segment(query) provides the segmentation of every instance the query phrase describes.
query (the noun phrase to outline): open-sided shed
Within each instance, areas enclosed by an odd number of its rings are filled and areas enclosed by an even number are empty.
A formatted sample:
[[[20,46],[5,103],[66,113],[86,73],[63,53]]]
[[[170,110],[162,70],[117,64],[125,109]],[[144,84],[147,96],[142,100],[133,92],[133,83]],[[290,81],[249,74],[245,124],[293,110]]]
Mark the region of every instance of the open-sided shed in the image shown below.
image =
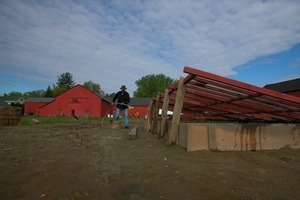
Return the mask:
[[[158,133],[160,136],[167,135],[168,139],[168,144],[172,144],[177,142],[179,127],[180,123],[184,122],[220,122],[247,123],[292,124],[290,123],[298,124],[300,121],[300,98],[268,89],[259,87],[203,71],[189,67],[184,67],[184,72],[188,74],[185,78],[181,77],[177,86],[171,85],[167,88],[164,94],[158,94],[157,98],[153,100],[152,107],[148,111],[153,122],[146,122],[146,129],[150,130],[154,133]],[[173,110],[173,116],[166,129],[167,115],[168,110]],[[162,111],[161,120],[157,115],[157,110],[162,107]]]
[[[275,91],[259,87],[220,76],[189,67],[185,67],[184,72],[188,74],[183,80],[183,82],[185,89],[182,109],[181,112],[183,113],[182,118],[184,120],[215,120],[228,121],[251,122],[268,122],[277,123],[300,122],[300,98]],[[179,88],[170,86],[169,91],[170,100],[169,105],[174,107],[177,93],[183,91]]]

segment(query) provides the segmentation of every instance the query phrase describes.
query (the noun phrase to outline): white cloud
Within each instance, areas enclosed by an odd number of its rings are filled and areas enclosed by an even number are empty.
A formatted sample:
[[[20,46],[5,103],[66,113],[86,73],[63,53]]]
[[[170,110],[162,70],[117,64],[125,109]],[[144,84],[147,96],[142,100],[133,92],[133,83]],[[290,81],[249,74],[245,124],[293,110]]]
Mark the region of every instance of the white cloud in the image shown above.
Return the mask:
[[[121,84],[126,84],[130,92],[136,89],[134,82],[145,75],[162,73],[176,79],[183,75],[182,69],[186,65],[226,76],[234,74],[234,67],[245,63],[256,58],[285,50],[300,42],[300,2],[296,0],[252,1],[198,1],[194,0],[186,1],[137,1],[84,1],[79,2],[70,0],[41,2],[37,1],[7,1],[0,1],[0,69],[15,67],[30,70],[26,76],[35,76],[36,71],[46,78],[46,86],[56,82],[56,76],[68,71],[72,73],[76,82],[80,83],[91,80],[100,84],[103,90],[109,93],[116,91]],[[14,74],[15,70],[9,72],[5,70],[7,74]]]

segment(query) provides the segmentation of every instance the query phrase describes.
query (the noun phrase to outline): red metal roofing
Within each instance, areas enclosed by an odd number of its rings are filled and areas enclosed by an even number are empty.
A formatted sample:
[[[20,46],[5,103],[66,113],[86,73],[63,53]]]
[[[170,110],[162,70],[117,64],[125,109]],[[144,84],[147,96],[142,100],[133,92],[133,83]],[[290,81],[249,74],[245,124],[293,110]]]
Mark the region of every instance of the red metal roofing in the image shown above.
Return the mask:
[[[181,119],[184,120],[210,120],[214,121],[218,120],[225,121],[254,122],[271,122],[279,123],[300,122],[300,98],[264,88],[259,87],[210,73],[189,67],[184,67],[184,72],[188,74],[184,79],[184,82],[186,86]],[[177,90],[177,87],[169,85],[169,91],[170,99],[169,106],[174,107]]]

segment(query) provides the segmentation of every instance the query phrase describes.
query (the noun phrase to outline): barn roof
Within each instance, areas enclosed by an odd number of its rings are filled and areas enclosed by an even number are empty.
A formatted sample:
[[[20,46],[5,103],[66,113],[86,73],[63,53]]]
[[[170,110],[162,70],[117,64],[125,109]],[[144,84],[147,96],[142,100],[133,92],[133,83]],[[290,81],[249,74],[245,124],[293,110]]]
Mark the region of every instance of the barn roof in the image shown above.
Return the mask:
[[[300,98],[264,88],[259,87],[227,78],[189,67],[184,67],[184,72],[188,74],[184,79],[185,89],[181,120],[212,120],[248,122],[278,122],[282,123],[293,122],[300,122]],[[170,100],[169,106],[174,108],[176,96],[178,90],[177,86],[170,85],[168,88]]]
[[[6,107],[10,106],[7,102],[6,103],[4,97],[0,97],[0,107]]]
[[[49,97],[42,97],[40,98],[30,98],[26,99],[25,103],[26,102],[35,103],[48,103],[54,100],[55,100],[55,98]]]
[[[130,105],[135,106],[149,106],[147,105],[151,102],[152,98],[131,98],[130,103]]]
[[[290,80],[276,83],[264,85],[266,86],[263,87],[271,90],[274,90],[280,92],[285,92],[300,91],[300,78],[298,78],[296,79]]]
[[[152,98],[130,98],[130,103],[128,103],[132,106],[149,106],[147,105],[151,102]],[[113,98],[114,97],[104,97],[102,98],[108,101],[108,102],[112,102]]]

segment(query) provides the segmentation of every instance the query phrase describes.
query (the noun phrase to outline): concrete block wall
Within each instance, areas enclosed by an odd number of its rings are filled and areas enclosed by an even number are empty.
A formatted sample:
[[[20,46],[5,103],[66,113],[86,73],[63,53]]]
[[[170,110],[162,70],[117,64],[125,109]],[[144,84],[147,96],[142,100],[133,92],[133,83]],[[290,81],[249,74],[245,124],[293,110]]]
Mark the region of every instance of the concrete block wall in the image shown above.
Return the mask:
[[[251,123],[240,124],[234,123],[180,123],[179,133],[177,139],[177,144],[187,149],[187,151],[204,150],[232,151],[249,150],[265,150],[278,149],[286,147],[295,148],[300,148],[300,124],[273,124]]]

